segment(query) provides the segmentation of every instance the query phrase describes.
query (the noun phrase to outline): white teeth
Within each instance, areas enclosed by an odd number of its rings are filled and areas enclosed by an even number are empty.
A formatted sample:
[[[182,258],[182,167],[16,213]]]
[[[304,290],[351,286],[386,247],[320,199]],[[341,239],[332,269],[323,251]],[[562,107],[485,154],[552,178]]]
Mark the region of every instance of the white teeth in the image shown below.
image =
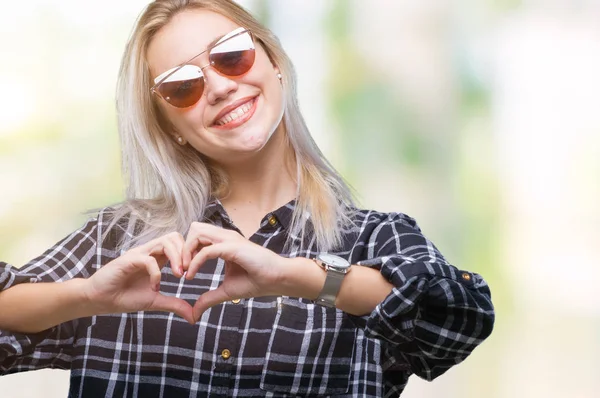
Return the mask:
[[[241,105],[235,109],[225,115],[221,118],[215,122],[215,124],[221,126],[231,122],[231,121],[235,120],[245,114],[251,109],[254,102],[254,99]]]

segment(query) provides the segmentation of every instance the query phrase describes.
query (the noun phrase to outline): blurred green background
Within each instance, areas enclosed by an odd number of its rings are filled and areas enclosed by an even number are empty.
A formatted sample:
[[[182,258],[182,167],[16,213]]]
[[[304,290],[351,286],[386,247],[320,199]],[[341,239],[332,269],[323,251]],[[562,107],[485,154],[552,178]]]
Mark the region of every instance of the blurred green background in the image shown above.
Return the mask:
[[[584,0],[527,1],[523,0],[450,1],[422,0],[247,0],[239,1],[276,32],[295,64],[299,78],[300,102],[311,131],[325,153],[359,193],[362,206],[385,211],[401,211],[416,218],[423,230],[454,265],[482,274],[490,283],[498,315],[495,332],[469,359],[430,384],[413,377],[403,397],[573,397],[597,397],[600,384],[600,301],[595,293],[600,283],[600,23],[600,1]],[[0,259],[21,266],[84,222],[83,211],[120,201],[123,194],[114,104],[114,90],[121,54],[134,21],[147,0],[91,2],[32,0],[14,3],[0,18],[0,88]],[[41,371],[0,378],[0,397],[65,397],[68,385],[68,372]]]

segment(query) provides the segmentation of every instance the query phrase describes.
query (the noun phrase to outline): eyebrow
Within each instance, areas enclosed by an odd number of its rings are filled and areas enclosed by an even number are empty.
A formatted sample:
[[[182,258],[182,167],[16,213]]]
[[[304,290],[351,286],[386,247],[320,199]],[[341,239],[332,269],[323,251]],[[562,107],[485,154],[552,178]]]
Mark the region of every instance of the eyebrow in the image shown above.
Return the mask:
[[[222,38],[231,33],[232,32],[228,32],[228,33],[222,35],[214,39],[208,44],[206,48],[208,49],[216,45]]]
[[[206,52],[213,47],[224,37],[230,33],[231,32],[224,34],[215,38],[207,45],[203,51],[184,61],[176,66],[175,68],[185,64],[190,61],[202,54]]]

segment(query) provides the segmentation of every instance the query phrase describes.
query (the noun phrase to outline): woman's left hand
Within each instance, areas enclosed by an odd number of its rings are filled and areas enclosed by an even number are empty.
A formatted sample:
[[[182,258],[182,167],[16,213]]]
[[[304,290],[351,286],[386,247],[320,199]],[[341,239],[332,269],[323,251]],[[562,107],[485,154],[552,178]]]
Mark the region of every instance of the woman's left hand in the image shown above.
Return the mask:
[[[203,312],[215,305],[234,299],[284,294],[279,290],[283,276],[285,258],[271,251],[248,240],[236,231],[224,229],[210,224],[195,222],[191,226],[184,245],[182,255],[183,268],[186,272],[186,279],[192,280],[200,268],[209,259],[222,258],[225,262],[225,268],[224,279],[220,286],[201,295],[195,304],[193,310],[194,319],[198,321]]]

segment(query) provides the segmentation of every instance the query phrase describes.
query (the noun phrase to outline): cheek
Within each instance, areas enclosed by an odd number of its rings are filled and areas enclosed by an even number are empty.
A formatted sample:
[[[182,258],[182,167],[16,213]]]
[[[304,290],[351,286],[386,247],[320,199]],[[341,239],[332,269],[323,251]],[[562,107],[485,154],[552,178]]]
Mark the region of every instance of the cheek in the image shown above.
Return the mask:
[[[281,120],[283,116],[285,105],[285,98],[282,86],[278,79],[277,80],[271,89],[272,95],[270,101],[272,105],[273,115],[275,124],[278,125]]]
[[[168,121],[173,128],[184,135],[192,133],[193,131],[203,127],[202,120],[202,112],[203,112],[201,103],[200,102],[191,107],[181,109],[167,105],[162,107]]]
[[[163,128],[167,129],[167,133],[171,131],[168,131],[178,127],[180,117],[179,117],[177,113],[177,109],[169,105],[164,101],[161,100],[160,107],[161,115],[161,120]]]

